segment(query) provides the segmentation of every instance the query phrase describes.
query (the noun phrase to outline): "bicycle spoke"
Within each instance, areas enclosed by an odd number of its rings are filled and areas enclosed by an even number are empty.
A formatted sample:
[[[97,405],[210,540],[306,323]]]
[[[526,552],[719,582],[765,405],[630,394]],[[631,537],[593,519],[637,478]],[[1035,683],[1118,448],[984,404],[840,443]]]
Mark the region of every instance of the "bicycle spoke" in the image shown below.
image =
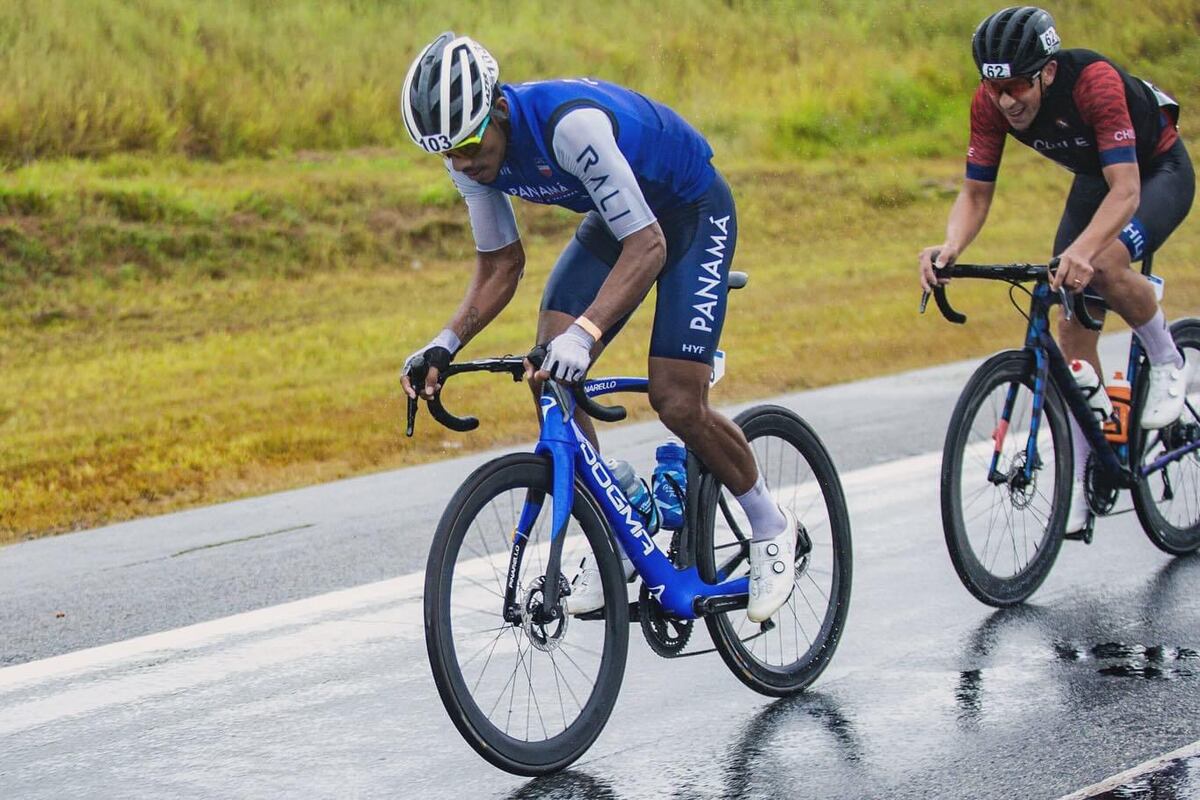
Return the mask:
[[[475,685],[472,689],[472,693],[476,690],[485,673],[497,646],[500,640],[503,636],[503,631],[500,631],[490,644],[491,649],[482,667],[478,678]],[[482,648],[466,662],[460,663],[460,670],[466,667],[486,649],[490,646],[486,643]]]
[[[471,730],[466,740],[494,764],[528,764],[532,770],[542,759],[561,758],[553,749],[538,746],[574,729],[597,730],[609,713],[621,676],[628,625],[617,608],[621,626],[595,625],[572,618],[537,621],[538,602],[544,601],[542,582],[553,535],[553,499],[544,459],[530,456],[507,456],[496,461],[494,471],[479,470],[465,483],[461,508],[448,511],[434,541],[447,553],[437,589],[426,594],[427,635],[440,695],[454,719]],[[579,516],[571,515],[562,541],[564,578],[571,579],[570,567],[584,556],[593,559],[592,542],[602,542],[605,534],[602,520],[589,505]],[[542,501],[521,541],[519,561],[513,561],[514,532],[536,497]],[[517,588],[516,622],[505,622],[503,603],[511,579]]]

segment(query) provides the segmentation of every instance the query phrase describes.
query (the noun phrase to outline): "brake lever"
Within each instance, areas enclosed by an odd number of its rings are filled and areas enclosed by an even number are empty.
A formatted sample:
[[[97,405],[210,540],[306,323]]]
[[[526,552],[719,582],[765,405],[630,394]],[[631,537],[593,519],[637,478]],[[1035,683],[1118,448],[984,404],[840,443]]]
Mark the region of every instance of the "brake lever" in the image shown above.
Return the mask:
[[[424,387],[424,380],[427,373],[427,369],[423,357],[419,356],[413,362],[409,372],[410,384],[416,396],[407,397],[407,411],[406,436],[410,438],[414,435],[415,420],[418,412],[418,398]]]
[[[921,300],[919,306],[919,314],[923,315],[926,311],[928,302],[931,295],[931,291],[927,289],[923,290]],[[936,261],[940,254],[940,250],[934,250],[931,254],[931,261]]]
[[[1064,319],[1068,321],[1072,320],[1074,315],[1072,309],[1069,294],[1065,287],[1060,286],[1057,291],[1059,293],[1063,309]]]
[[[414,397],[407,397],[407,415],[406,436],[410,438],[414,436],[414,428],[418,407],[418,400]]]

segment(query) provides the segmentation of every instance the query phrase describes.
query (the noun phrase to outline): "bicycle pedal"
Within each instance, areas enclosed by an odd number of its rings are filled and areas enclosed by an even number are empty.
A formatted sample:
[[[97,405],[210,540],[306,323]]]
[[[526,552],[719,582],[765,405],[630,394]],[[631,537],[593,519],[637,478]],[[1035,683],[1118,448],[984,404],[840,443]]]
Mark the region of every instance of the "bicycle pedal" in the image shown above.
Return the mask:
[[[1091,544],[1094,537],[1094,518],[1082,529],[1078,531],[1064,534],[1064,540],[1081,541],[1086,544]]]

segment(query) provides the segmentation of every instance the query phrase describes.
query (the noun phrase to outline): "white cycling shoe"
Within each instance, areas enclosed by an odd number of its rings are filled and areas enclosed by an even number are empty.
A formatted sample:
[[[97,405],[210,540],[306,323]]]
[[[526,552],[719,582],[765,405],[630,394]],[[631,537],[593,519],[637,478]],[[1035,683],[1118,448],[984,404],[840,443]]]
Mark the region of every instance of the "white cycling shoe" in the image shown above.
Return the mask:
[[[746,612],[751,622],[762,622],[770,618],[789,598],[794,588],[795,563],[798,523],[794,514],[790,509],[780,508],[787,521],[785,529],[776,538],[750,543],[750,577],[749,600]]]
[[[1068,518],[1064,530],[1064,534],[1072,534],[1077,533],[1085,529],[1091,515],[1091,511],[1087,501],[1083,480],[1074,480],[1072,484],[1071,495]]]
[[[564,602],[567,613],[573,617],[597,611],[604,606],[604,596],[602,579],[598,569],[590,565],[589,559],[585,558],[578,573],[571,581],[571,593],[565,597]],[[624,575],[627,582],[637,575],[632,562],[622,556],[621,563]]]
[[[1190,373],[1190,367],[1186,360],[1182,368],[1170,364],[1150,366],[1148,390],[1140,421],[1142,428],[1149,430],[1163,428],[1177,420],[1183,412]]]

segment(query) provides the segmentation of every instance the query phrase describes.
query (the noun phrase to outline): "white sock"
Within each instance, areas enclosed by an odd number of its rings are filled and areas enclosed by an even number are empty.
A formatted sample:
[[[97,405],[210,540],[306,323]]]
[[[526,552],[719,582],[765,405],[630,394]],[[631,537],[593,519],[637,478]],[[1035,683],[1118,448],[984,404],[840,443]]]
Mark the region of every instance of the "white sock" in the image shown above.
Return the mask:
[[[1086,463],[1091,451],[1091,446],[1087,441],[1084,433],[1073,415],[1068,414],[1069,419],[1074,457],[1074,479],[1080,482],[1084,480],[1086,469]]]
[[[752,531],[752,541],[760,541],[774,538],[786,530],[787,520],[766,488],[763,478],[759,476],[753,487],[746,493],[736,498],[749,520]]]
[[[1159,307],[1154,317],[1147,322],[1134,328],[1135,333],[1146,351],[1148,359],[1152,365],[1172,364],[1177,367],[1183,367],[1183,360],[1172,338],[1161,307]]]

